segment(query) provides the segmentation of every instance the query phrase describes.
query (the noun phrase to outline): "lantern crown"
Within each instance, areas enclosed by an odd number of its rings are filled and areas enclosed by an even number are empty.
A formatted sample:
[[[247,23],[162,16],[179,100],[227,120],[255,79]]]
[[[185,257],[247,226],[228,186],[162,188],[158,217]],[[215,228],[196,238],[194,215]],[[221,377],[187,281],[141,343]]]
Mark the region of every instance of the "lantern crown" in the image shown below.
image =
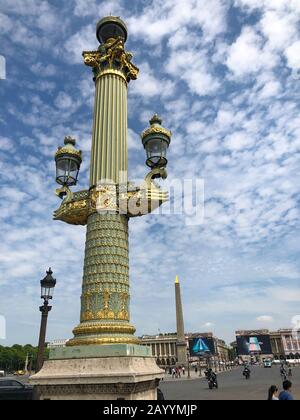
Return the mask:
[[[141,135],[143,143],[148,136],[151,135],[161,134],[166,137],[170,144],[172,134],[170,130],[165,129],[162,125],[163,120],[157,115],[159,114],[154,114],[154,115],[149,122],[150,124],[150,128],[147,128]]]
[[[100,20],[97,25],[96,30],[96,35],[98,40],[100,44],[104,44],[110,39],[116,39],[120,37],[126,42],[128,34],[127,27],[125,23],[120,17],[112,16],[107,16]]]
[[[76,142],[76,140],[70,136],[66,136],[64,140],[64,147],[58,147],[57,152],[56,150],[55,158],[60,157],[58,156],[66,154],[68,155],[72,155],[78,157],[80,160],[80,164],[82,161],[82,151],[75,148]]]

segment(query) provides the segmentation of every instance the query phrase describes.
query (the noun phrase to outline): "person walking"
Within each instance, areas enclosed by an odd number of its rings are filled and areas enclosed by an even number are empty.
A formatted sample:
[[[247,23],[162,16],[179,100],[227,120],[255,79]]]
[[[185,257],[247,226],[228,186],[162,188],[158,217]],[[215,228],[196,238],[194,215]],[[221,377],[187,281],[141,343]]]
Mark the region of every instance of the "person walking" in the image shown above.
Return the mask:
[[[268,400],[270,401],[279,400],[279,390],[277,386],[273,385],[269,388],[268,395]]]
[[[285,368],[283,364],[282,364],[280,369],[280,373],[283,381],[286,381],[287,379],[287,373]]]
[[[279,398],[280,401],[289,401],[294,400],[294,399],[292,395],[292,383],[289,381],[287,380],[283,382],[283,391],[280,393]]]

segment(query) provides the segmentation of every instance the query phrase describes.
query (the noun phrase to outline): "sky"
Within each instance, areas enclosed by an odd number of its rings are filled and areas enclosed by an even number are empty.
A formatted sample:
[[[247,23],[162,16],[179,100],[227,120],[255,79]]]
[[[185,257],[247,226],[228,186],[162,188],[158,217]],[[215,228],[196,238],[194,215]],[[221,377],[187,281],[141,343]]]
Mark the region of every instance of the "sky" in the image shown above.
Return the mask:
[[[66,135],[74,135],[84,156],[77,189],[87,189],[92,129],[94,90],[91,72],[82,62],[82,51],[97,49],[95,27],[98,20],[110,13],[122,17],[128,25],[129,35],[126,48],[134,53],[133,61],[140,69],[139,80],[130,82],[128,95],[129,117],[129,173],[131,179],[142,178],[147,172],[140,135],[155,111],[161,115],[165,127],[172,130],[173,136],[169,152],[168,179],[203,179],[205,187],[205,216],[202,225],[188,226],[184,214],[149,215],[130,221],[131,317],[139,335],[176,330],[174,286],[175,275],[180,275],[186,332],[211,332],[229,342],[233,340],[235,330],[266,328],[271,330],[290,327],[300,310],[300,225],[299,221],[300,129],[300,42],[299,38],[300,0],[65,0],[0,0],[0,123],[0,321],[6,321],[6,339],[0,339],[0,345],[37,343],[40,319],[39,281],[51,265],[57,282],[48,328],[48,340],[70,338],[79,319],[85,228],[52,221],[52,212],[61,205],[56,197],[54,153]]]

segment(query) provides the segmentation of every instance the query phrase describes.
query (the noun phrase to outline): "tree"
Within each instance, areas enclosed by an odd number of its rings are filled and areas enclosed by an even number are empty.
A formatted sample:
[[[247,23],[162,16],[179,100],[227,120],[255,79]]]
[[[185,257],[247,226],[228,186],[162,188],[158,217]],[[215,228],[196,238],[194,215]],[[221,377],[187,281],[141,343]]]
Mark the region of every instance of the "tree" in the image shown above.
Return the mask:
[[[28,354],[29,361],[29,365],[33,371],[35,370],[38,350],[38,348],[28,344],[23,346],[16,344],[11,347],[6,347],[0,346],[0,370],[4,370],[5,372],[12,373],[19,370],[23,370],[25,366],[25,362]],[[45,348],[45,359],[48,359],[49,355],[49,350]]]

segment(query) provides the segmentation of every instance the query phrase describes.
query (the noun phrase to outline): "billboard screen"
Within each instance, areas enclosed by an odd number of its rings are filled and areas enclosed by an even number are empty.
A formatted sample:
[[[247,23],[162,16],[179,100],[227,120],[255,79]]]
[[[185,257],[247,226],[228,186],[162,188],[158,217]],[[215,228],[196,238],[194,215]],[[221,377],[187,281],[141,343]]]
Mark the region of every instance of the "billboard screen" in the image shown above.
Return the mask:
[[[196,338],[190,339],[189,344],[190,356],[193,357],[198,357],[211,356],[215,355],[216,351],[215,350],[215,346],[213,338],[209,338],[197,337]]]
[[[260,335],[256,336],[237,336],[237,347],[239,356],[245,355],[260,354],[264,355],[268,355],[272,354],[272,350],[271,345],[270,336],[266,335]]]

